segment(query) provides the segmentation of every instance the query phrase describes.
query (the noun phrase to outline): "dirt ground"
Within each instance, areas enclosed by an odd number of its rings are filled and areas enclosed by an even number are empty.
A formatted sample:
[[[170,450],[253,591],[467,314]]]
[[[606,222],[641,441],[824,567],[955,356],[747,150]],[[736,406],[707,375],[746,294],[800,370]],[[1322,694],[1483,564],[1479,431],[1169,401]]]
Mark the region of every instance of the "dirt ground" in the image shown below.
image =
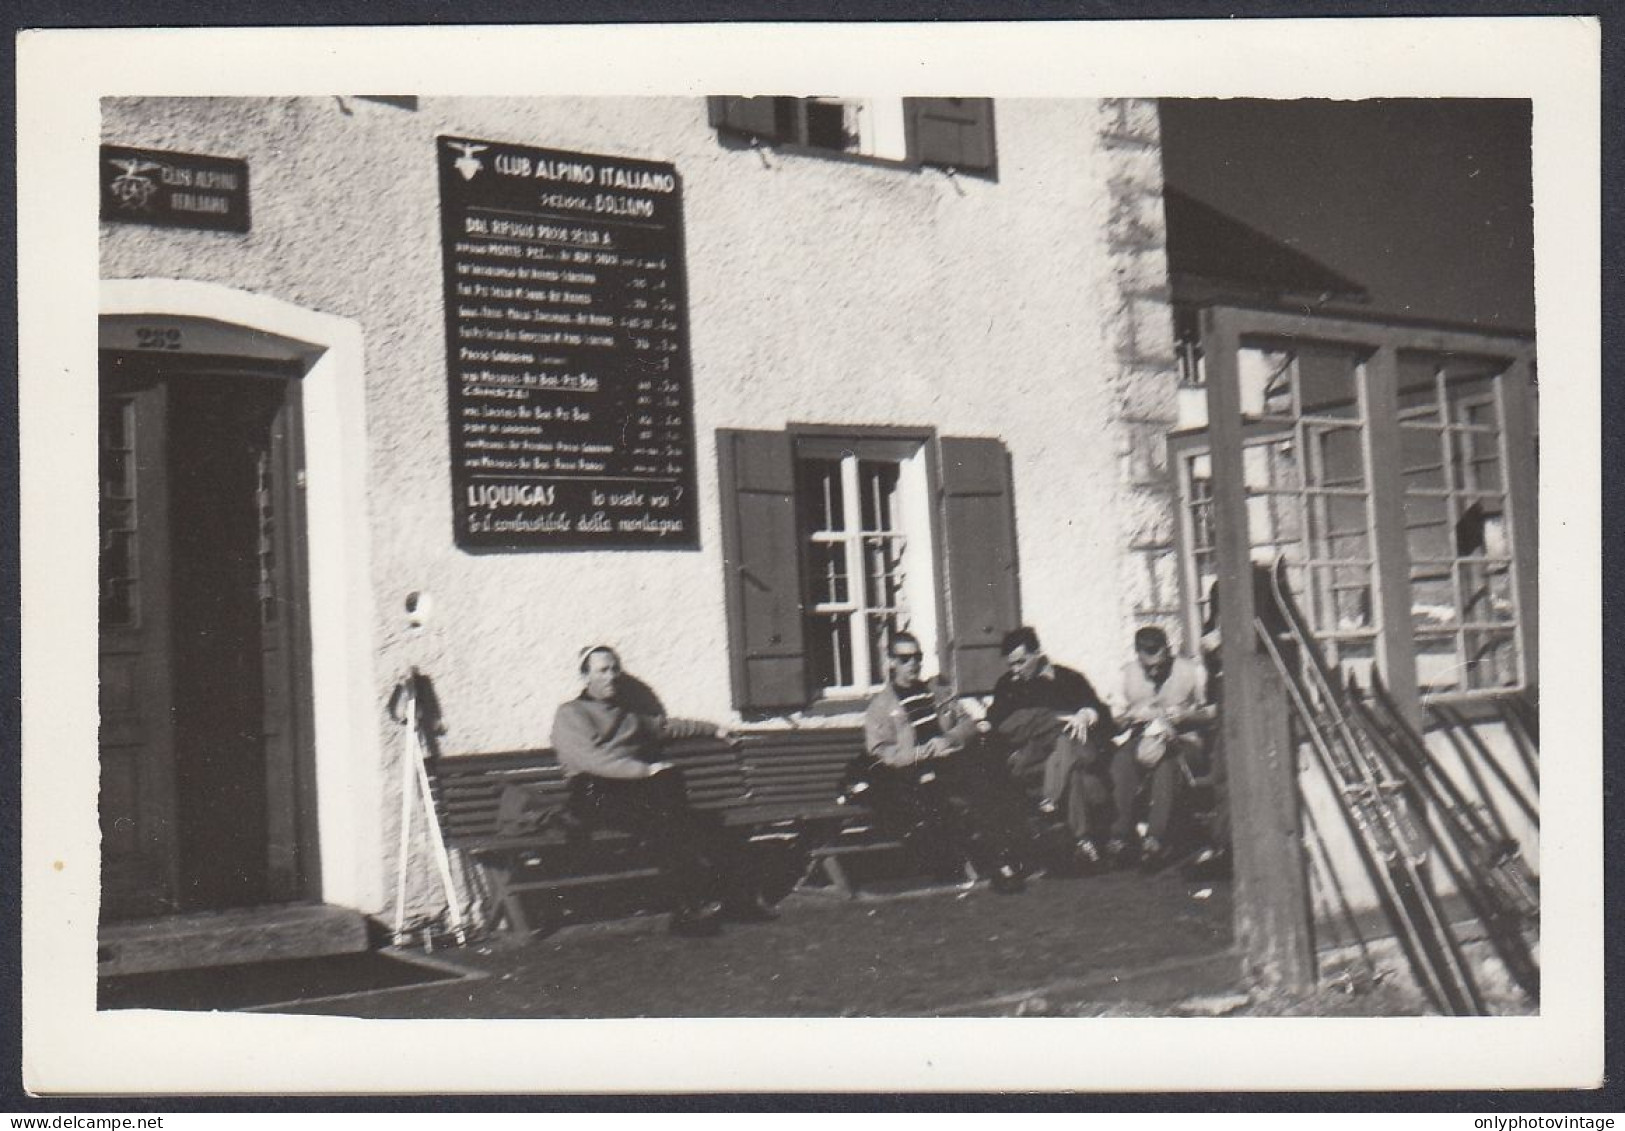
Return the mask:
[[[1230,953],[1231,915],[1228,885],[1188,884],[1175,875],[1114,874],[1085,878],[1044,878],[1022,895],[997,895],[983,886],[968,890],[943,889],[849,902],[822,895],[795,894],[783,902],[775,922],[730,926],[718,938],[673,938],[656,915],[570,928],[520,947],[487,941],[436,953],[435,959],[482,976],[474,979],[283,1007],[276,1011],[374,1017],[535,1018],[746,1016],[885,1016],[1006,1015],[1034,1012],[1035,1004],[1079,997],[1096,1002],[1132,1000],[1153,1008],[1194,996],[1235,994],[1237,965]]]
[[[685,940],[666,933],[664,915],[628,913],[647,897],[626,892],[627,906],[588,907],[556,933],[521,943],[490,935],[425,955],[422,948],[105,980],[98,995],[101,1008],[240,1009],[377,1018],[529,1018],[975,1016],[1086,1017],[1231,1016],[1416,1016],[1433,1011],[1410,978],[1397,943],[1368,929],[1362,944],[1322,951],[1319,989],[1293,998],[1245,986],[1231,937],[1230,885],[1190,883],[1172,871],[1154,876],[1123,872],[1085,878],[1045,876],[1020,895],[998,895],[983,885],[921,889],[918,882],[869,875],[860,901],[800,890],[782,901],[776,922],[730,926],[718,937]],[[1529,1014],[1538,1008],[1510,982],[1482,935],[1467,923],[1457,934],[1490,1013]]]

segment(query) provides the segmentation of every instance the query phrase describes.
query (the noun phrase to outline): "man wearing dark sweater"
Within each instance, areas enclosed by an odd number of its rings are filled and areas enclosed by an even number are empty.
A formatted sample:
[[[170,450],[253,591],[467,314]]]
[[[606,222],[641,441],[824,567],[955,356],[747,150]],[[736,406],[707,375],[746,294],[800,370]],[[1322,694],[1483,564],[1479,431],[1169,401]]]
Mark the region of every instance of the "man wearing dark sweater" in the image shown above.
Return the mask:
[[[569,813],[587,826],[619,829],[646,840],[654,847],[676,900],[670,928],[677,934],[712,934],[725,910],[735,919],[770,919],[774,914],[757,902],[746,884],[743,863],[687,803],[680,773],[672,763],[658,759],[662,743],[672,739],[710,735],[731,740],[732,732],[723,725],[638,712],[624,699],[620,658],[611,647],[599,646],[586,650],[580,663],[583,693],[559,707],[550,736],[554,752],[564,770],[570,790]],[[720,889],[732,897],[726,909],[711,897]]]
[[[1041,790],[1040,808],[1062,819],[1076,842],[1077,863],[1089,869],[1102,861],[1097,839],[1098,812],[1109,803],[1112,795],[1107,769],[1109,757],[1103,742],[1114,731],[1111,713],[1085,676],[1074,670],[1051,662],[1042,650],[1035,630],[1025,626],[1007,633],[1000,647],[1008,670],[996,683],[985,722],[1010,747],[1009,766],[1014,777],[1027,783],[1037,779]]]

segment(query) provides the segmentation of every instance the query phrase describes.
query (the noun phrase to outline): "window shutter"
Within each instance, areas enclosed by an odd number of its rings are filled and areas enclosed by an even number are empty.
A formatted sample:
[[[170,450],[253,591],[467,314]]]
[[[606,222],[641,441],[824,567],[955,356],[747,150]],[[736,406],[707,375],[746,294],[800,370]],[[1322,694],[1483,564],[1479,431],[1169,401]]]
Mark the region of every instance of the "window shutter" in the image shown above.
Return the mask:
[[[786,99],[778,97],[711,96],[708,100],[709,124],[720,132],[769,141],[782,140],[787,130]]]
[[[961,693],[974,694],[989,692],[1003,669],[999,647],[1003,634],[1020,624],[1019,575],[1017,561],[1013,499],[1008,456],[1002,443],[993,439],[943,437],[940,442],[941,504],[949,616],[948,667]]]
[[[720,482],[723,493],[723,549],[734,705],[741,710],[805,706],[807,695],[798,535],[794,490],[795,478],[791,442],[788,433],[723,429],[718,432]]]
[[[905,115],[908,125],[911,158],[920,164],[953,168],[958,171],[992,174],[996,167],[993,118],[993,100],[985,98],[905,98]]]

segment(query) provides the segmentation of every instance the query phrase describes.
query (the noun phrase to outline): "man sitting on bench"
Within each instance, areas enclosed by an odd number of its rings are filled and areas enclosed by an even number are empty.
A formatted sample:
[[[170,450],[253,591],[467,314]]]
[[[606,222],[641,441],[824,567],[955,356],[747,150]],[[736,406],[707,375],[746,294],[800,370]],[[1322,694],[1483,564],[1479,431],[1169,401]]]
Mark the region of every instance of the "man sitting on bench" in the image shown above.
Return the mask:
[[[1116,816],[1106,853],[1114,863],[1127,863],[1137,852],[1142,868],[1152,872],[1167,863],[1168,837],[1180,780],[1180,759],[1201,752],[1206,734],[1216,718],[1216,710],[1207,702],[1205,670],[1193,659],[1174,655],[1165,631],[1148,625],[1137,630],[1134,639],[1136,658],[1123,666],[1122,702],[1126,705],[1117,720],[1125,727],[1114,741],[1120,746],[1112,761]],[[1146,836],[1136,844],[1138,802],[1144,792],[1150,793]]]
[[[890,674],[887,686],[870,701],[864,723],[866,751],[878,762],[870,771],[869,801],[884,822],[901,830],[941,838],[962,862],[968,860],[979,873],[989,877],[995,891],[1013,895],[1025,886],[1011,843],[1011,829],[989,784],[988,774],[967,745],[976,741],[976,722],[959,709],[946,685],[928,685],[921,677],[924,655],[918,639],[906,631],[893,634],[888,651]]]
[[[601,645],[586,649],[580,663],[584,691],[558,708],[550,739],[569,786],[568,814],[588,826],[621,830],[650,843],[674,895],[675,908],[669,925],[673,933],[692,936],[716,933],[719,919],[766,920],[776,916],[757,899],[742,856],[728,848],[719,831],[688,805],[679,769],[657,757],[666,740],[709,735],[732,741],[731,729],[716,724],[639,712],[622,699],[622,667],[615,649]],[[729,899],[725,906],[715,898],[720,891]]]
[[[1007,671],[997,680],[985,722],[1009,750],[1009,774],[1025,787],[1041,782],[1040,810],[1049,818],[1063,820],[1075,843],[1073,865],[1087,873],[1102,864],[1102,854],[1096,840],[1112,795],[1107,776],[1108,751],[1102,739],[1113,731],[1111,712],[1085,676],[1073,669],[1051,662],[1041,647],[1036,630],[1026,625],[1006,633],[1001,645]]]

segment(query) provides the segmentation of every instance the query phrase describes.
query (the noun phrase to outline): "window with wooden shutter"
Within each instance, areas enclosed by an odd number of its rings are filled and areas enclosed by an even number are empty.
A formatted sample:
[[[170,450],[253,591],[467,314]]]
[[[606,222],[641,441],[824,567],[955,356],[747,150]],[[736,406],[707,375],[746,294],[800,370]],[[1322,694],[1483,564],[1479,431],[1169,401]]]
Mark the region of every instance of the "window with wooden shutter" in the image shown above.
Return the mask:
[[[995,439],[943,437],[940,442],[941,518],[945,551],[948,624],[947,670],[962,694],[978,694],[990,691],[1003,669],[1000,644],[1003,634],[1021,623],[1013,497],[1008,455],[1003,444]]]
[[[1021,622],[1010,465],[1002,442],[978,438],[942,438],[932,461],[930,432],[797,426],[793,432],[718,431],[730,659],[735,706],[744,711],[799,709],[821,699],[862,701],[886,680],[885,650],[893,632],[911,631],[965,693],[986,693],[1002,671],[1001,636]]]
[[[987,98],[740,97],[715,95],[709,99],[709,120],[721,135],[758,142],[784,144],[801,150],[875,159],[904,165],[941,167],[968,174],[993,177],[996,170],[992,100]]]
[[[722,522],[726,597],[730,637],[730,660],[734,705],[741,710],[802,707],[808,697],[802,618],[800,554],[795,499],[795,471],[790,437],[787,433],[723,429],[718,434],[720,482],[723,486]]]
[[[995,171],[995,155],[992,100],[985,98],[910,98],[904,100],[911,144],[911,159],[918,164],[950,168],[960,172],[990,174]]]
[[[793,99],[778,97],[711,96],[708,100],[709,124],[722,133],[769,142],[781,140],[789,135]]]

